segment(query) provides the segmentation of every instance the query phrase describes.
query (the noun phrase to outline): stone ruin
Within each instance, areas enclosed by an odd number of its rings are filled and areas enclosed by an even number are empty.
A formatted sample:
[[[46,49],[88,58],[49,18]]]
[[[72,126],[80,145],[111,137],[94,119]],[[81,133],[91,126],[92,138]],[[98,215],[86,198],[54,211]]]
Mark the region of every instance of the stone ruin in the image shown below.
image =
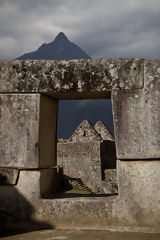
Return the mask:
[[[160,231],[160,142],[159,138],[160,132],[160,113],[159,109],[160,97],[160,59],[150,59],[146,60],[134,58],[132,59],[104,59],[61,61],[36,61],[32,60],[20,61],[0,61],[0,68],[0,195],[0,213],[6,213],[9,220],[0,217],[1,227],[4,223],[10,226],[16,223],[15,219],[30,221],[47,224],[54,228],[109,229],[137,231]],[[116,157],[118,195],[102,197],[79,197],[61,198],[51,197],[51,193],[55,193],[59,187],[59,169],[57,165],[56,148],[56,140],[58,105],[58,99],[88,99],[111,98],[112,100],[115,135]]]
[[[71,178],[80,178],[83,183],[84,184],[95,193],[99,193],[103,194],[105,193],[110,194],[117,193],[116,166],[116,162],[115,143],[113,138],[106,127],[102,121],[98,121],[93,128],[87,120],[83,120],[74,132],[69,139],[59,139],[57,146],[57,164],[63,168],[63,174]]]

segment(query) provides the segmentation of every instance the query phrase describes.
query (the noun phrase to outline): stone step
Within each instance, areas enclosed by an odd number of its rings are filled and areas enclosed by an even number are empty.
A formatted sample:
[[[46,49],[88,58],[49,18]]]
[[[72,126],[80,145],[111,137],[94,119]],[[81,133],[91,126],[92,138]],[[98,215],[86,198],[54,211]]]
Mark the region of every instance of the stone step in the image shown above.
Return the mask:
[[[84,184],[80,178],[72,178],[68,176],[64,175],[64,179],[68,181],[66,182],[70,182],[68,183],[75,187],[77,186],[78,187],[83,190],[87,191],[94,194],[95,192],[92,191],[89,187]]]

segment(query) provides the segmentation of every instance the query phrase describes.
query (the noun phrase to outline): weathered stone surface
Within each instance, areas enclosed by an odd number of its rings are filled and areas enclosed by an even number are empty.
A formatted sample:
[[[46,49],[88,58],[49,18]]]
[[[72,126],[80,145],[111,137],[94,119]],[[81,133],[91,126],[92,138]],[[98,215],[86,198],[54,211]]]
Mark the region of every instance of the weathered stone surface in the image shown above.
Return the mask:
[[[159,89],[160,87],[160,59],[149,59],[144,61],[144,85],[145,89],[149,91],[149,93],[152,89],[157,88]]]
[[[114,116],[115,136],[116,146],[117,158],[122,159],[151,159],[160,158],[160,142],[159,138],[160,132],[160,113],[159,109],[160,95],[160,60],[145,60],[144,76],[144,89],[140,90],[131,90],[114,91],[112,92],[113,110]]]
[[[20,170],[19,173],[19,178],[16,186],[10,186],[0,185],[0,211],[1,209],[9,213],[14,216],[25,218],[32,218],[32,217],[35,213],[35,209],[40,209],[41,205],[41,198],[44,197],[49,196],[55,192],[59,186],[59,181],[58,177],[60,176],[59,168],[54,167],[56,168],[45,169],[29,170]]]
[[[0,168],[0,185],[15,185],[17,183],[19,175],[19,170],[14,168]]]
[[[160,160],[150,160],[142,161],[117,161],[118,179],[120,205],[119,206],[119,212],[123,218],[121,218],[121,223],[123,224],[128,221],[128,225],[136,225],[140,228],[147,226],[153,226],[159,228],[160,224],[160,187],[159,183],[160,175]],[[123,209],[123,213],[124,214],[120,213],[120,208]]]
[[[114,140],[111,134],[106,127],[102,121],[98,121],[95,125],[94,128],[102,139],[105,140],[107,140],[114,141]]]
[[[79,125],[75,131],[74,132],[69,139],[69,141],[74,142],[83,142],[98,141],[102,141],[102,139],[92,126],[90,124],[87,120],[83,120]]]
[[[113,193],[111,194],[116,193],[118,194],[118,190],[117,179],[117,169],[106,169],[104,172],[105,176],[105,180],[104,178],[105,183],[107,183],[108,188],[108,192]]]
[[[159,81],[159,60],[145,60],[145,82],[143,82],[143,71],[144,61],[136,59],[123,60],[104,60],[74,61],[68,62],[64,61],[60,62],[45,61],[7,62],[0,62],[1,73],[0,84],[2,93],[0,97],[0,119],[1,163],[3,167],[35,168],[49,167],[56,164],[56,158],[47,150],[51,148],[48,143],[55,146],[54,138],[56,131],[54,127],[50,130],[50,126],[56,126],[57,110],[57,101],[50,98],[31,93],[41,91],[56,96],[60,98],[70,97],[87,96],[107,96],[108,92],[112,91],[112,96],[114,113],[115,135],[117,156],[122,160],[118,162],[117,168],[118,176],[118,196],[112,197],[93,198],[89,197],[69,198],[42,199],[41,194],[50,192],[53,181],[53,190],[59,185],[54,179],[54,171],[41,170],[20,171],[19,180],[16,186],[0,185],[0,209],[23,218],[34,218],[38,220],[43,220],[58,228],[119,229],[137,231],[160,231],[160,188],[158,184],[160,177],[160,161],[155,159],[160,158],[160,142],[158,137],[160,133],[159,112],[160,90]],[[94,167],[98,165],[98,175],[93,175],[95,184],[102,176],[102,166],[100,162],[101,142],[87,145],[81,151],[78,143],[74,149],[83,163],[82,170],[89,174],[94,172]],[[67,161],[73,160],[75,152],[64,142],[65,152],[61,151],[60,157]],[[91,164],[85,150],[89,151],[94,164]],[[12,91],[21,92],[21,94],[4,94],[6,90],[11,93]],[[22,94],[23,90],[31,94]],[[86,86],[84,82],[86,78],[88,82]],[[30,72],[26,69],[29,64]],[[130,159],[132,161],[121,161]],[[34,150],[38,148],[38,153]]]
[[[105,181],[104,183],[103,181],[105,177],[104,171],[108,168],[116,168],[116,161],[115,144],[112,137],[103,123],[99,121],[96,126],[98,131],[97,131],[91,126],[87,120],[83,120],[69,139],[63,140],[58,141],[57,150],[57,164],[62,166],[64,174],[72,178],[80,178],[85,185],[90,188],[93,192],[98,193],[106,193],[110,194],[115,193],[115,188],[117,193],[117,186],[112,188],[112,183]],[[103,140],[103,138],[112,139],[110,140]]]
[[[160,217],[159,196],[160,188],[158,184],[160,177],[160,161],[118,161],[118,177],[119,195],[114,197],[84,197],[70,198],[40,199],[40,171],[20,171],[20,175],[18,183],[16,186],[0,186],[0,203],[1,209],[14,215],[25,218],[33,218],[37,220],[43,221],[57,228],[64,229],[75,229],[79,228],[84,229],[109,229],[137,231],[160,231]]]
[[[66,93],[86,93],[86,96],[89,96],[89,93],[93,93],[97,94],[97,97],[104,93],[109,92],[113,89],[138,89],[143,87],[143,59],[136,59],[103,59],[60,61],[31,60],[21,61],[18,60],[14,61],[0,61],[0,92],[6,93],[13,92],[24,92],[53,93],[57,94],[57,98],[59,93],[64,93],[59,98],[64,98]],[[67,96],[68,98],[72,95]]]
[[[21,234],[16,234],[16,240],[21,240],[23,237],[23,240],[33,239],[36,240],[47,240],[52,239],[52,240],[56,239],[65,240],[76,240],[74,239],[83,240],[98,240],[96,239],[105,240],[112,240],[123,239],[136,240],[134,239],[143,240],[147,240],[145,239],[152,240],[159,240],[160,238],[160,233],[154,233],[134,232],[110,231],[102,230],[101,231],[93,230],[78,229],[78,230],[73,229],[67,230],[69,229],[61,230],[57,230],[53,229],[55,230],[39,231],[29,232]],[[5,237],[5,240],[15,240],[15,238],[7,237]]]
[[[0,144],[1,142],[0,150],[0,154],[1,158],[0,165],[2,167],[25,168],[29,168],[48,167],[56,165],[55,155],[56,139],[56,132],[57,110],[58,110],[57,101],[51,98],[37,94],[0,94]]]
[[[64,174],[70,177],[77,178],[81,178],[82,182],[83,182],[96,193],[99,189],[98,186],[99,186],[102,179],[101,159],[100,156],[100,142],[88,142],[82,143],[84,142],[76,143],[69,142],[67,143],[59,143],[57,146],[57,159],[58,165],[62,166],[63,168]]]
[[[96,193],[109,193],[107,194],[115,193],[116,190],[112,191],[112,186],[109,187],[107,184],[109,183],[111,186],[110,182],[106,180],[105,182],[102,180],[105,180],[105,175],[104,173],[105,169],[116,168],[116,158],[114,141],[107,141],[101,142],[95,141],[82,143],[77,142],[73,143],[68,141],[69,142],[58,143],[57,148],[57,161],[58,165],[62,166],[64,174],[70,177],[75,178],[80,178],[85,185],[86,185]]]
[[[117,183],[117,169],[106,169],[105,172],[105,181],[110,182]]]
[[[160,87],[159,89],[155,86],[153,86],[152,90],[149,91],[145,89],[143,90],[121,91],[112,93],[113,107],[114,116],[115,136],[117,158],[122,159],[150,159],[160,158],[160,142],[159,138],[160,130],[160,124],[159,120],[160,116],[159,108],[160,96]]]

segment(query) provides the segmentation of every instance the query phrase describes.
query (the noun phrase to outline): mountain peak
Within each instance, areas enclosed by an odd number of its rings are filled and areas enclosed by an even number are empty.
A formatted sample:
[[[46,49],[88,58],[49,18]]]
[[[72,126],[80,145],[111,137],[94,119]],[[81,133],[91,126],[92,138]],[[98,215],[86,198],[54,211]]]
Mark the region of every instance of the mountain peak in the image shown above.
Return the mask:
[[[80,47],[68,40],[68,39],[64,33],[62,32],[61,32],[56,36],[55,40],[47,44],[42,44],[36,51],[22,55],[22,56],[18,58],[16,58],[21,60],[28,59],[38,59],[57,60],[62,60],[81,59],[88,59],[90,58]]]
[[[61,32],[56,36],[55,40],[56,42],[59,41],[68,41],[68,38],[66,36],[63,32]]]

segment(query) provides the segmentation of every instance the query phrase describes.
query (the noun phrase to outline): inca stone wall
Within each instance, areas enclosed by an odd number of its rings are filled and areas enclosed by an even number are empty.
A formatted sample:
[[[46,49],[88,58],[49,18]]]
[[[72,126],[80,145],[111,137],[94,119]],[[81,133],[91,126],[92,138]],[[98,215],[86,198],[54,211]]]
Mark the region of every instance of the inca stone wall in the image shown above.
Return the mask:
[[[112,188],[112,182],[105,182],[105,169],[116,169],[116,161],[115,144],[111,135],[102,122],[97,122],[95,126],[96,126],[99,132],[96,131],[87,120],[83,120],[80,124],[75,131],[68,140],[58,142],[57,147],[57,164],[63,167],[63,173],[68,176],[74,178],[80,178],[84,184],[90,188],[93,192],[98,193],[107,193],[109,194],[117,192],[117,188],[115,178],[114,179],[114,185]],[[103,140],[102,136],[106,139],[112,139],[110,140]]]
[[[102,141],[102,139],[92,126],[91,126],[87,120],[83,120],[85,121],[82,121],[80,125],[79,125],[75,131],[71,136],[69,139],[69,141],[74,142],[80,142],[97,141]]]
[[[58,61],[0,61],[0,165],[2,178],[0,189],[0,207],[2,211],[17,217],[29,220],[34,219],[58,228],[115,229],[137,231],[160,231],[160,187],[158,183],[160,178],[160,143],[159,138],[160,128],[159,113],[160,91],[160,59],[92,59],[88,60]],[[58,99],[111,98],[112,98],[115,135],[118,191],[118,195],[99,198],[83,197],[69,198],[43,197],[52,192],[57,191],[59,170],[56,157],[56,139]],[[13,185],[7,186],[8,182],[12,181]],[[53,146],[52,150],[48,147]]]

